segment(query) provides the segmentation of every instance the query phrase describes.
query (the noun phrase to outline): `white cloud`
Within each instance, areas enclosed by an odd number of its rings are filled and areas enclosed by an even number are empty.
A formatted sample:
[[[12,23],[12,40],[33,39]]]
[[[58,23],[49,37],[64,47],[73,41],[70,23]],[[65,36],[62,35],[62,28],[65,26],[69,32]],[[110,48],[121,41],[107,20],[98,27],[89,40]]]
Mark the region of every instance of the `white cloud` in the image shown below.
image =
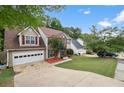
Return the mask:
[[[83,11],[83,14],[90,14],[92,12],[89,10],[85,10],[87,11]]]
[[[123,10],[112,20],[117,23],[121,23],[124,22],[124,10]]]
[[[85,11],[83,9],[79,9],[78,12],[81,13],[83,12],[81,11]]]
[[[99,22],[98,21],[98,25],[99,25],[105,28],[107,27],[111,27],[112,25],[108,20],[104,20]]]
[[[91,8],[86,9],[88,10],[81,9],[77,10],[80,12],[78,13],[86,14],[90,14],[91,12],[89,9]]]
[[[108,27],[115,26],[120,23],[120,24],[123,23],[124,23],[124,10],[121,11],[121,12],[116,15],[116,17],[110,20],[108,19],[110,18],[104,18],[102,21],[98,22],[98,26],[99,24],[100,26],[105,28]]]

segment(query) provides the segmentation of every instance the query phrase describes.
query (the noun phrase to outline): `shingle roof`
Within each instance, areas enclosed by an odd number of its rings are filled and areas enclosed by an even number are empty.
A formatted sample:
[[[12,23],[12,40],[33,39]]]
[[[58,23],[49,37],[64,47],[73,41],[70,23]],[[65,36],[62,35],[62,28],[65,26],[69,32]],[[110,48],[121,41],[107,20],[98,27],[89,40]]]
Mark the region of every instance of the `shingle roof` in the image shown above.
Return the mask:
[[[40,28],[45,35],[49,38],[55,36],[61,37],[65,36],[67,39],[67,35],[65,35],[65,33],[59,30],[57,30],[50,28],[42,27]]]
[[[76,40],[72,40],[72,42],[75,46],[75,47],[79,49],[83,48],[83,46]]]
[[[40,46],[31,46],[21,47],[19,46],[19,42],[18,35],[16,35],[20,32],[19,31],[12,29],[11,30],[9,29],[7,30],[5,30],[4,37],[4,49],[14,49],[27,48],[45,48],[45,45],[41,37],[40,36],[39,44],[40,42]]]
[[[39,41],[40,45],[41,46],[31,46],[21,47],[19,46],[18,33],[21,32],[13,29],[9,30],[11,29],[7,29],[4,34],[4,49],[12,49],[27,48],[44,48],[45,46],[45,45],[41,37],[40,38],[40,43]],[[56,36],[61,37],[65,36],[68,40],[70,38],[63,32],[59,30],[57,30],[50,28],[42,27],[40,28],[43,32],[48,38],[51,37]]]

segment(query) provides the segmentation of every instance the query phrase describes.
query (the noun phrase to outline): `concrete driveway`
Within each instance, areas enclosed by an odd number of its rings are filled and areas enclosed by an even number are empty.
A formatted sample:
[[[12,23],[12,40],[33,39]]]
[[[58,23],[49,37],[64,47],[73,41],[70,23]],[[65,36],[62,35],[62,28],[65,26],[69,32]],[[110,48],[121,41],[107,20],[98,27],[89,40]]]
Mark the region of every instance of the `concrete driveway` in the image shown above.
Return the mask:
[[[14,86],[17,87],[35,87],[37,86],[50,87],[48,86],[53,87],[55,86],[60,87],[70,87],[75,86],[77,87],[82,86],[86,86],[90,87],[95,86],[124,86],[124,82],[119,81],[111,78],[100,75],[93,73],[84,71],[80,71],[67,69],[56,67],[54,65],[50,65],[50,64],[43,62],[45,63],[40,63],[29,65],[16,66],[14,69],[16,74],[14,78]]]

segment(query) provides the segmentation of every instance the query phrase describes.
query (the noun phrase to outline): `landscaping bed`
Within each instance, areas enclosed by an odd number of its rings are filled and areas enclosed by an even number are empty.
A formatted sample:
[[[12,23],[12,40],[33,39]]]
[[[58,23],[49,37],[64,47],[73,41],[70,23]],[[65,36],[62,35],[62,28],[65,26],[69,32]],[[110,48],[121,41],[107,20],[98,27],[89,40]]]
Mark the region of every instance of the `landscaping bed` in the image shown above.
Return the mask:
[[[0,71],[0,87],[10,87],[14,86],[13,82],[14,83],[13,81],[14,77],[14,73],[12,68],[7,69],[1,70]]]
[[[47,62],[51,64],[52,63],[54,63],[62,61],[64,59],[58,58],[49,58],[51,59],[47,59]]]
[[[96,73],[106,76],[113,78],[115,73],[115,69],[117,64],[117,60],[115,59],[109,58],[105,58],[91,57],[76,56],[74,56],[73,58],[72,56],[72,61],[64,62],[66,63],[57,64],[56,66],[64,68],[72,69],[77,70],[87,71]]]

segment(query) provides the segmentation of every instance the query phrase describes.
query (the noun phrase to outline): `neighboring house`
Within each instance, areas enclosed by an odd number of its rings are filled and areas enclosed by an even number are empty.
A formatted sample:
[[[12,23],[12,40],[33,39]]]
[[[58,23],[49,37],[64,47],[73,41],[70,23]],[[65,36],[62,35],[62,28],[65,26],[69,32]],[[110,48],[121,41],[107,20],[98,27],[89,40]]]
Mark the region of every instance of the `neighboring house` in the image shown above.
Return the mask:
[[[4,42],[4,52],[6,53],[7,57],[7,66],[13,66],[17,65],[22,64],[33,62],[44,61],[45,59],[45,45],[43,40],[39,33],[36,30],[32,28],[27,27],[29,28],[27,28],[20,32],[20,31],[15,30],[11,30],[9,29],[5,31]]]
[[[85,50],[83,41],[81,39],[73,40],[72,38],[71,43],[71,48],[74,52],[74,54],[78,55],[82,55],[86,53],[86,50]]]

